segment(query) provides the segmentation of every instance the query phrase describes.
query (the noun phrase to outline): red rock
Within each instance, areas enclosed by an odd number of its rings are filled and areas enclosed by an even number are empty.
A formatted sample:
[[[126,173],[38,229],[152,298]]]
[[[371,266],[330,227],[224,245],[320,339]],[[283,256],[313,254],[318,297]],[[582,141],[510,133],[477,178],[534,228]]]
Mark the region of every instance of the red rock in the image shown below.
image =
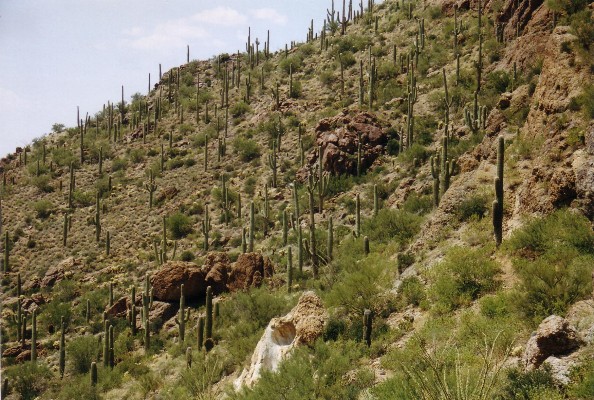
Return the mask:
[[[202,298],[206,289],[205,282],[206,274],[206,270],[199,267],[195,263],[176,261],[171,261],[164,264],[160,270],[152,276],[153,297],[158,300],[165,301],[179,301],[180,295],[180,285],[184,284],[185,295],[187,300]]]
[[[245,290],[251,287],[259,287],[262,283],[263,279],[269,278],[273,275],[274,271],[273,265],[268,257],[264,257],[259,253],[246,253],[239,256],[229,276],[229,280],[227,286],[230,291]]]

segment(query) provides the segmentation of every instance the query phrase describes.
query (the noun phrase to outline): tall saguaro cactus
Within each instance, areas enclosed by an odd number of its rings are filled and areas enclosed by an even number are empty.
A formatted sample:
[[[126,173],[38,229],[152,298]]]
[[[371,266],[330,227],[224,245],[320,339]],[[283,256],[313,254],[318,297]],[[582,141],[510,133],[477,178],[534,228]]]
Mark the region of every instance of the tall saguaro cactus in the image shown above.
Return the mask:
[[[505,144],[503,136],[499,136],[498,140],[497,163],[497,175],[495,179],[495,188],[496,198],[493,202],[492,209],[494,233],[497,247],[501,244],[503,231],[502,225],[503,223],[503,211],[504,193],[503,182],[504,160],[504,156]]]

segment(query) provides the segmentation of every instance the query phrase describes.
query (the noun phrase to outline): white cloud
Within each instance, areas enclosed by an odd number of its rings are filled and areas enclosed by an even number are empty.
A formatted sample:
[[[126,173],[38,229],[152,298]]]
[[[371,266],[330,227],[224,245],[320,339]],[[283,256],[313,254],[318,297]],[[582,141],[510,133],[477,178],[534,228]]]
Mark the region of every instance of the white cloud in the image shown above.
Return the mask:
[[[241,14],[237,10],[227,7],[217,7],[212,9],[202,11],[187,17],[169,20],[157,25],[152,29],[144,29],[140,27],[133,27],[122,31],[126,38],[121,41],[124,46],[142,50],[157,50],[169,47],[177,48],[182,47],[189,43],[200,41],[208,47],[220,45],[224,42],[219,37],[221,27],[234,27],[248,23],[247,17]]]
[[[15,92],[11,90],[6,88],[0,87],[0,108],[6,111],[11,110],[19,110],[30,107],[30,104],[22,97]]]
[[[254,18],[267,21],[279,25],[285,25],[288,23],[288,19],[285,15],[280,13],[274,9],[270,8],[262,8],[251,11],[250,13]]]
[[[246,16],[241,14],[236,10],[229,7],[216,7],[216,8],[200,12],[191,16],[190,18],[195,21],[217,26],[233,26],[245,24],[248,22]]]

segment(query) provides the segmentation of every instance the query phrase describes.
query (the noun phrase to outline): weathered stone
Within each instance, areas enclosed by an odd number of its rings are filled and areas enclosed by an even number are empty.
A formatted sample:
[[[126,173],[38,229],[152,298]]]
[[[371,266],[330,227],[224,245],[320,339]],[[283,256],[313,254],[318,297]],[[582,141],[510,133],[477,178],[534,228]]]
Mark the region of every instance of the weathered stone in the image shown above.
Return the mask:
[[[206,290],[205,281],[206,274],[205,271],[193,263],[177,261],[171,261],[164,264],[158,272],[154,274],[151,280],[152,284],[154,298],[163,301],[179,301],[181,291],[180,286],[184,284],[185,295],[187,300],[194,300],[202,297]]]
[[[230,273],[227,286],[229,291],[245,290],[251,287],[259,287],[264,279],[271,277],[275,271],[269,257],[264,257],[259,253],[244,253],[239,256]]]
[[[293,348],[300,345],[312,345],[316,339],[322,335],[327,318],[327,314],[319,297],[312,292],[306,292],[300,298],[298,303],[288,314],[283,317],[272,319],[257,345],[252,357],[250,367],[244,370],[240,376],[234,383],[237,390],[245,385],[249,387],[254,384],[264,370],[276,371],[281,361],[287,357]]]
[[[219,294],[224,292],[227,290],[228,276],[231,269],[231,263],[227,254],[223,252],[209,252],[203,266],[206,272],[205,283],[205,287],[211,286],[214,294]]]
[[[548,317],[541,323],[533,336],[528,340],[523,357],[524,366],[528,371],[537,368],[550,356],[566,355],[579,347],[583,342],[578,336],[574,328],[569,325],[568,321],[556,315],[553,315]]]

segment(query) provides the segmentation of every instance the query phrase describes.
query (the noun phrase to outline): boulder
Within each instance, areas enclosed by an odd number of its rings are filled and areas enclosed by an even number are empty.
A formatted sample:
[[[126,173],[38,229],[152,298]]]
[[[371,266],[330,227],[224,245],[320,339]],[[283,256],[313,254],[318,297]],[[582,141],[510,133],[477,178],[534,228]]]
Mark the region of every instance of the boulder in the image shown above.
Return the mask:
[[[108,316],[116,318],[121,318],[126,317],[127,311],[129,307],[129,303],[128,297],[123,297],[114,302],[112,306],[107,308],[105,312]]]
[[[205,279],[206,275],[205,270],[190,262],[171,261],[165,263],[158,272],[154,274],[151,280],[154,299],[164,301],[179,301],[180,295],[180,286],[184,283],[184,288],[186,300],[194,300],[202,297],[206,290]]]
[[[319,297],[311,291],[303,294],[300,298],[297,305],[285,316],[271,320],[254,351],[249,368],[245,369],[234,382],[235,389],[239,389],[244,385],[250,387],[256,382],[264,370],[276,371],[281,361],[287,357],[293,348],[300,345],[312,345],[316,338],[322,335],[327,318],[327,314]]]
[[[178,307],[177,307],[171,303],[157,301],[153,301],[152,307],[150,308],[149,315],[150,323],[155,326],[156,329],[160,329],[161,326],[168,320],[175,316],[177,312]],[[140,327],[140,314],[138,314],[139,321],[138,324]]]
[[[43,278],[40,284],[41,288],[51,287],[62,280],[71,276],[73,269],[82,265],[81,261],[76,259],[73,257],[69,257],[58,264],[49,268]]]
[[[227,290],[228,276],[231,269],[231,263],[227,254],[223,252],[211,252],[207,254],[203,267],[206,273],[205,280],[205,287],[211,286],[214,294],[216,295],[224,292]]]
[[[554,315],[552,315],[543,320],[534,334],[528,341],[523,356],[523,362],[526,369],[531,370],[538,368],[549,356],[557,356],[569,354],[583,344],[576,331],[564,318]]]
[[[272,277],[274,270],[273,266],[269,258],[263,256],[259,253],[244,253],[239,256],[230,273],[228,278],[227,287],[228,291],[246,290],[252,287],[259,287],[262,283],[263,279]]]
[[[360,133],[362,150],[361,162],[363,171],[370,167],[377,158],[383,153],[388,140],[388,133],[375,116],[369,113],[360,113],[352,116],[345,110],[340,114],[331,118],[326,118],[319,121],[315,129],[316,139],[316,145],[324,148],[323,169],[335,175],[350,174],[357,174],[357,152]],[[309,169],[318,162],[317,147],[308,157],[308,165],[300,169],[297,174],[298,179],[305,180]]]

